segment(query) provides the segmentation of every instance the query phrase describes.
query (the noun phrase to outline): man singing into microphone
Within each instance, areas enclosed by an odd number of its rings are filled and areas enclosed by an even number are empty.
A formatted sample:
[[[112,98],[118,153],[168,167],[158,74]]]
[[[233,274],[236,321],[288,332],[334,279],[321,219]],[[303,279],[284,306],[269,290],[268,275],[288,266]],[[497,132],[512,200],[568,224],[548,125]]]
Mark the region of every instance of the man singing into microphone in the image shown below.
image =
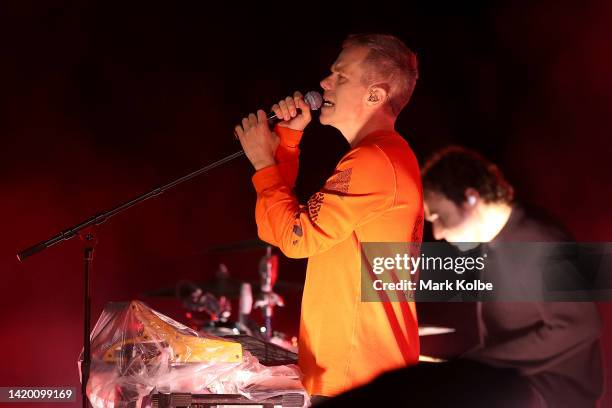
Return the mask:
[[[331,68],[331,74],[322,80],[324,104],[321,111],[320,123],[337,127],[352,148],[340,161],[322,189],[309,198],[307,205],[299,205],[293,190],[298,168],[299,144],[304,129],[312,119],[310,109],[298,92],[271,107],[275,114],[282,120],[271,133],[264,110],[249,115],[234,130],[256,172],[252,180],[257,192],[256,215],[259,237],[280,248],[285,255],[295,258],[309,258],[302,304],[299,343],[299,364],[305,375],[304,384],[310,395],[332,396],[369,381],[382,372],[417,362],[419,353],[418,329],[414,302],[360,302],[361,242],[421,242],[423,216],[422,193],[418,163],[409,145],[394,129],[396,118],[410,99],[418,76],[416,56],[398,39],[388,34],[350,35],[344,42],[341,52]]]

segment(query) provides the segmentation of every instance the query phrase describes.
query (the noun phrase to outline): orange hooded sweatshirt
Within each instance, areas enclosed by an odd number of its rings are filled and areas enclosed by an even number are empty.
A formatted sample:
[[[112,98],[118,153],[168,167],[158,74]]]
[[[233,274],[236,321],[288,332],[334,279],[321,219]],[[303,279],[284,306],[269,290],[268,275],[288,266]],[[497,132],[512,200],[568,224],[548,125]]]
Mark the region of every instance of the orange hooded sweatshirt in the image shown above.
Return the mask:
[[[301,132],[277,126],[274,131],[281,139],[275,156],[277,164],[257,171],[252,179],[257,192],[256,219],[260,239],[280,248],[285,255],[292,258],[309,258],[303,295],[299,339],[299,365],[304,374],[303,384],[311,395],[332,396],[370,381],[382,372],[418,362],[419,351],[418,326],[414,302],[383,301],[361,302],[361,242],[420,242],[422,238],[423,212],[421,180],[418,163],[408,143],[396,132],[379,131],[369,134],[343,157],[323,188],[312,196],[305,207],[299,204],[293,192],[298,166]]]

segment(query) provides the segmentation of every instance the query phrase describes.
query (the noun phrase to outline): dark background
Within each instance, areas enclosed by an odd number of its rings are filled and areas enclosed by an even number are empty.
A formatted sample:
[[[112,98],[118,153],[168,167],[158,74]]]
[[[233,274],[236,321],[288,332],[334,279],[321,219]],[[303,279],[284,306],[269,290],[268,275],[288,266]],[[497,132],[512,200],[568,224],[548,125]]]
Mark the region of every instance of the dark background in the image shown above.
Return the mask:
[[[236,3],[219,10],[201,2],[109,2],[7,1],[0,4],[0,180],[2,188],[0,253],[1,291],[0,386],[78,386],[77,357],[81,347],[81,246],[76,238],[19,263],[14,253],[91,215],[240,149],[231,132],[238,119],[257,108],[266,108],[296,89],[316,89],[336,56],[343,38],[351,32],[382,31],[398,35],[419,55],[421,75],[411,102],[397,124],[421,161],[437,148],[453,142],[475,148],[499,164],[518,191],[519,199],[545,207],[565,223],[580,241],[612,241],[610,125],[612,84],[612,5],[608,2],[511,2],[446,8],[441,4],[430,7],[346,4],[331,12],[328,4],[255,4],[246,9]],[[172,317],[181,318],[179,303],[172,299],[142,297],[142,292],[171,287],[180,279],[205,280],[212,277],[217,264],[224,261],[236,278],[255,280],[261,251],[223,255],[203,254],[208,247],[256,237],[251,167],[244,157],[115,218],[100,227],[93,282],[93,322],[107,301],[139,298]],[[317,187],[347,146],[335,131],[313,124],[305,136],[298,192],[303,199]],[[457,353],[474,339],[468,305],[427,305],[420,306],[421,322],[457,326],[458,334],[423,339],[423,353],[444,356]],[[277,328],[290,335],[297,335],[300,291],[284,290],[288,308],[277,312]],[[281,280],[302,283],[305,261],[281,259]],[[612,339],[612,305],[600,304],[604,326],[605,367],[612,368],[609,344]],[[603,406],[612,406],[612,396],[605,396]]]

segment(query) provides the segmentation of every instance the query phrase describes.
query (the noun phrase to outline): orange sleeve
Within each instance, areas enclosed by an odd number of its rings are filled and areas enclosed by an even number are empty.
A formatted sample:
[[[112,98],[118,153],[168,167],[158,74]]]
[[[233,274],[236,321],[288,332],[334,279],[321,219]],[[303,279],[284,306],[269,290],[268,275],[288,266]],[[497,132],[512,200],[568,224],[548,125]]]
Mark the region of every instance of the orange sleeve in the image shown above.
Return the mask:
[[[290,189],[293,189],[297,177],[299,164],[299,145],[303,132],[276,125],[273,131],[279,137],[280,141],[279,145],[275,153],[276,166],[280,173],[281,177]]]
[[[376,216],[393,205],[395,194],[395,175],[394,170],[386,154],[375,145],[355,148],[342,159],[322,189],[310,198],[306,206],[300,206],[290,187],[285,182],[278,166],[272,166],[259,170],[253,177],[253,183],[257,192],[256,219],[260,238],[280,248],[286,256],[294,258],[308,257],[324,251],[347,238],[358,225]]]

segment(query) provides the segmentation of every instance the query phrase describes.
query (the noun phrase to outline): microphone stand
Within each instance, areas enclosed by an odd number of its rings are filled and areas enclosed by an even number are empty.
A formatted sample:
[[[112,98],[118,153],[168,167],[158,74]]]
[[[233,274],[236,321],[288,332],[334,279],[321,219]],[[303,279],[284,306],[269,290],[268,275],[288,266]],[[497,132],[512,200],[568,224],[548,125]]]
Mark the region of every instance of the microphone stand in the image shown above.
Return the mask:
[[[93,270],[93,257],[94,249],[97,243],[96,227],[115,215],[124,211],[146,200],[156,196],[182,183],[207,172],[245,154],[242,150],[212,163],[198,170],[177,179],[163,186],[157,188],[119,205],[107,211],[102,212],[62,231],[49,239],[40,242],[17,253],[17,259],[21,261],[58,243],[72,238],[78,235],[84,242],[84,279],[83,294],[84,322],[83,326],[84,334],[83,360],[81,366],[81,374],[82,408],[88,408],[86,389],[91,363],[91,339],[90,335],[91,303],[90,276]]]

